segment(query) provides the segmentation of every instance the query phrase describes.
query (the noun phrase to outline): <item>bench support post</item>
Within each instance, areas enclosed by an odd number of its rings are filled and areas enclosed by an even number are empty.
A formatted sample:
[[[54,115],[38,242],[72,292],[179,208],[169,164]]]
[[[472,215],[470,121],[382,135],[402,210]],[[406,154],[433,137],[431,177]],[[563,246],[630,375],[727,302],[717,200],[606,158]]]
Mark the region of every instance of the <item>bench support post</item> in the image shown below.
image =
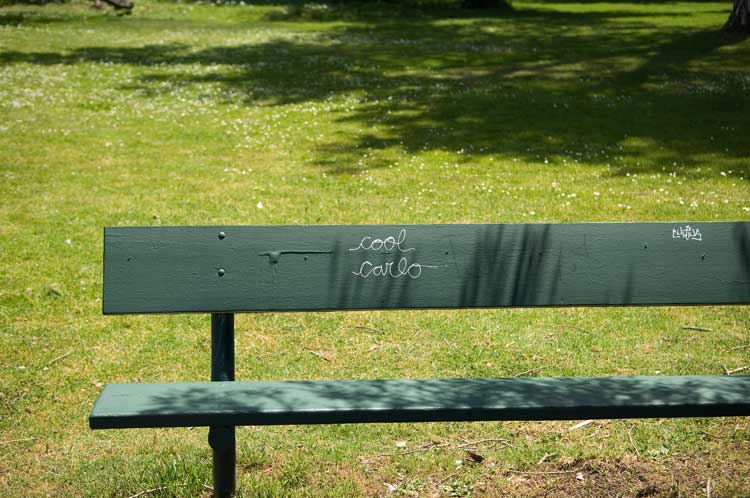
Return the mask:
[[[213,452],[213,482],[215,498],[228,498],[234,495],[236,484],[236,457],[235,426],[227,427],[210,427],[208,439]],[[235,381],[234,329],[234,313],[212,313],[211,318],[211,381]]]

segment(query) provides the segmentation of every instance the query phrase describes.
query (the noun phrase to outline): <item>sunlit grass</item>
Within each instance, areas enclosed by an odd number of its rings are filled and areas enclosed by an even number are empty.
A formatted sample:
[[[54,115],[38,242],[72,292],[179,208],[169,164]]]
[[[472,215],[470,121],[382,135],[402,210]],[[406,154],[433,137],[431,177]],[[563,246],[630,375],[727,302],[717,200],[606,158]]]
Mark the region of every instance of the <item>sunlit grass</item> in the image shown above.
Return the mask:
[[[204,430],[89,431],[86,417],[103,384],[111,382],[205,380],[209,373],[209,326],[207,316],[105,317],[100,316],[102,226],[110,225],[523,222],[705,220],[750,220],[749,43],[717,32],[729,12],[725,3],[515,3],[511,14],[373,4],[272,2],[262,5],[139,2],[132,16],[119,17],[90,9],[87,4],[0,7],[0,418],[0,489],[3,496],[129,496],[152,489],[148,496],[193,496],[210,493],[210,455]],[[555,495],[632,496],[654,487],[656,496],[704,496],[708,478],[716,496],[747,496],[750,428],[746,419],[602,421],[571,431],[572,423],[413,424],[239,429],[239,480],[242,496],[456,496]],[[241,315],[237,322],[237,377],[241,379],[354,378],[543,375],[717,374],[749,364],[748,311],[739,307],[697,308],[442,311],[263,315]],[[475,445],[485,462],[472,465],[459,445],[485,439],[502,440]],[[507,470],[576,471],[552,476],[512,474]],[[402,441],[408,450],[437,446],[398,457]]]

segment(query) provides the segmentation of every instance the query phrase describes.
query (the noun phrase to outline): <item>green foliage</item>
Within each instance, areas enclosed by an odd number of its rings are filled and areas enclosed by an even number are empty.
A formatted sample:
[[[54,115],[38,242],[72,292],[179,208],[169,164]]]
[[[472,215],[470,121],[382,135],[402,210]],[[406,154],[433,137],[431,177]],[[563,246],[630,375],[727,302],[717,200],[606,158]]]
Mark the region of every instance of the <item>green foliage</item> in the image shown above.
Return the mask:
[[[472,491],[471,486],[464,482],[458,480],[454,480],[450,482],[445,484],[444,484],[442,488],[444,492],[446,497],[451,498],[467,498],[471,497]]]

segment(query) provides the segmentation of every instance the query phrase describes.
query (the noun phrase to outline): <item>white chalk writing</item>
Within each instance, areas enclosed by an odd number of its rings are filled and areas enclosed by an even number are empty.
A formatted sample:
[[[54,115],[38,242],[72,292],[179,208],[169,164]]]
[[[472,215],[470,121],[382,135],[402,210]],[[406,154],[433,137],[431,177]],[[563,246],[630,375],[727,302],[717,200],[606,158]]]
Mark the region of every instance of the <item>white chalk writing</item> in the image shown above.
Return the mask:
[[[672,238],[675,239],[675,238],[679,239],[690,240],[702,241],[702,234],[698,228],[694,228],[689,225],[685,225],[687,226],[676,228],[678,229],[672,229]]]
[[[351,251],[368,250],[379,251],[383,249],[386,251],[391,251],[395,248],[400,252],[407,252],[414,251],[416,248],[410,248],[404,249],[401,245],[405,242],[406,236],[406,230],[402,229],[397,237],[389,236],[384,239],[366,236],[361,239],[357,247],[348,249]]]
[[[418,263],[409,263],[406,257],[402,257],[395,266],[393,262],[388,262],[378,265],[375,264],[370,261],[365,261],[361,263],[358,271],[353,271],[352,274],[363,278],[367,278],[371,276],[378,277],[384,277],[399,278],[405,276],[415,279],[421,277],[423,268],[436,268],[439,266],[429,265],[425,265]]]
[[[408,260],[405,255],[396,261],[390,261],[379,263],[368,260],[362,261],[357,269],[350,273],[361,278],[375,277],[396,278],[406,277],[416,279],[422,277],[423,269],[430,268],[438,268],[439,266],[423,264]],[[383,238],[368,236],[362,237],[356,247],[348,249],[351,251],[370,251],[384,253],[390,253],[394,251],[401,253],[406,253],[417,250],[412,247],[406,247],[405,243],[407,234],[406,229],[402,229],[397,236],[390,236]]]

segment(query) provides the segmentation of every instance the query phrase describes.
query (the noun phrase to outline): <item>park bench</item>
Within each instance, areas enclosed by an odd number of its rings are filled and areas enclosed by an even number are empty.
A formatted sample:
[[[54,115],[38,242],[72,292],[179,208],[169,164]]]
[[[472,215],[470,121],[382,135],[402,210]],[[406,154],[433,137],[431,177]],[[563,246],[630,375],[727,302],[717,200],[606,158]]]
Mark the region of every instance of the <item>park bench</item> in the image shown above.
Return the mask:
[[[478,378],[367,380],[234,381],[234,312],[257,312],[439,308],[696,305],[750,304],[750,222],[696,223],[587,223],[579,224],[158,227],[117,227],[104,230],[104,314],[161,313],[211,313],[211,382],[107,384],[88,418],[92,429],[207,426],[213,455],[215,496],[230,496],[235,490],[235,425],[331,424],[385,422],[476,421],[729,416],[750,415],[750,376],[709,375],[552,378]]]

